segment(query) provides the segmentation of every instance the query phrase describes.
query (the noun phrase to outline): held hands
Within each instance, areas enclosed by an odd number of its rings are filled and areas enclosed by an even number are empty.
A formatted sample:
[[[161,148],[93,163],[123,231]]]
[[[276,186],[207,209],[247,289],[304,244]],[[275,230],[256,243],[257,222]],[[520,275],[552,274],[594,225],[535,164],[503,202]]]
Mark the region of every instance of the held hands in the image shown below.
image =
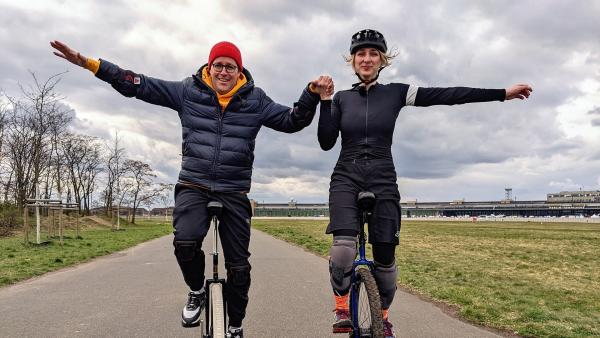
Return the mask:
[[[55,40],[50,42],[50,45],[59,52],[54,51],[53,54],[81,67],[85,67],[87,60],[87,58],[76,51],[70,48],[65,44],[59,41]]]
[[[321,100],[330,100],[333,94],[334,90],[334,85],[333,81],[331,77],[326,75],[321,75],[316,79],[310,82],[309,86],[311,91],[320,95]]]
[[[509,100],[513,99],[518,98],[522,100],[529,97],[532,91],[533,91],[531,86],[527,84],[516,84],[508,88],[506,88],[506,96],[505,100]]]

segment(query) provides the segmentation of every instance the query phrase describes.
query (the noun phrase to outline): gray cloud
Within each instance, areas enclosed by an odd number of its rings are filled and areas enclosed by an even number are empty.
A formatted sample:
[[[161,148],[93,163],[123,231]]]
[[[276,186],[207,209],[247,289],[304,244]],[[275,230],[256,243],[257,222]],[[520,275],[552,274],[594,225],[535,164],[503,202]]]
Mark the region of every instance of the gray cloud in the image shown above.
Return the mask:
[[[150,2],[143,11],[129,3],[115,0],[97,3],[55,2],[45,8],[24,9],[8,3],[0,3],[0,42],[4,46],[0,51],[0,87],[13,94],[18,92],[17,83],[29,82],[27,69],[33,69],[41,78],[67,70],[58,88],[77,115],[72,129],[109,139],[117,125],[131,137],[126,142],[131,155],[145,159],[164,176],[174,181],[179,168],[180,126],[176,112],[122,97],[89,73],[68,64],[52,55],[48,42],[53,39],[63,40],[86,55],[105,58],[125,68],[163,79],[178,80],[190,75],[206,60],[210,46],[218,40],[232,40],[241,47],[246,66],[254,76],[256,84],[278,103],[292,105],[308,81],[322,73],[333,74],[338,91],[347,88],[357,80],[340,55],[347,53],[351,33],[368,26],[380,30],[399,54],[392,66],[382,72],[381,82],[402,82],[425,86],[462,86],[502,88],[516,82],[528,82],[534,86],[533,96],[525,102],[486,103],[448,107],[409,108],[402,110],[398,119],[392,148],[403,194],[433,199],[449,199],[454,196],[452,184],[459,185],[470,198],[494,199],[506,181],[517,181],[514,173],[540,160],[545,164],[531,168],[538,176],[522,180],[518,187],[524,196],[544,197],[550,183],[590,174],[591,184],[597,179],[588,168],[600,169],[594,164],[579,162],[598,152],[590,138],[569,136],[559,113],[561,106],[570,106],[574,100],[586,95],[580,84],[586,79],[600,79],[600,47],[597,42],[597,20],[600,8],[596,2],[548,1],[523,1],[511,7],[499,2],[459,1],[365,3],[357,1],[340,3],[332,1],[286,2],[265,0],[241,3],[230,1],[200,5],[193,2],[176,1],[167,6]],[[257,139],[253,192],[262,199],[279,200],[291,197],[273,186],[279,180],[293,180],[305,192],[294,195],[296,199],[327,200],[328,179],[339,153],[339,146],[328,152],[320,151],[316,137],[316,116],[313,125],[297,134],[287,135],[263,128]],[[600,126],[598,107],[586,114],[592,126]],[[475,168],[485,167],[493,178],[482,178]],[[560,163],[573,163],[566,169],[556,170]]]

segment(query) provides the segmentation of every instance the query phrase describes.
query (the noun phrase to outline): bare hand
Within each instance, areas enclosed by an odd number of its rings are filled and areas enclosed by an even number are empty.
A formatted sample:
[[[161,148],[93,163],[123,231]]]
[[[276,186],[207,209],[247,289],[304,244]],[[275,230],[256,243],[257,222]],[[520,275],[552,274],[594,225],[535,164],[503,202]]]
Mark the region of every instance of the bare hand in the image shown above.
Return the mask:
[[[326,75],[322,75],[316,79],[310,82],[311,90],[319,94],[322,100],[330,100],[334,92],[334,85],[333,81],[331,77]]]
[[[505,100],[509,100],[513,99],[518,98],[522,100],[529,97],[532,91],[533,91],[531,86],[527,84],[516,84],[506,89],[506,95]]]
[[[55,40],[50,42],[50,45],[59,52],[54,51],[53,54],[66,60],[78,66],[85,67],[87,60],[87,58],[76,51],[70,48],[65,44],[59,41]]]

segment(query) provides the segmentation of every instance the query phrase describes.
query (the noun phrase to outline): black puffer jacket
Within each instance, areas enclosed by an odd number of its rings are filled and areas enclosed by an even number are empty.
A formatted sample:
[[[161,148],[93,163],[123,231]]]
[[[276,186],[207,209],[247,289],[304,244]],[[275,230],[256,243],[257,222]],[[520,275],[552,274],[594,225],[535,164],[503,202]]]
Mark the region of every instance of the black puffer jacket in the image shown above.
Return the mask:
[[[101,60],[97,77],[109,83],[123,95],[137,98],[150,103],[172,108],[178,112],[182,126],[182,166],[179,176],[179,181],[203,186],[212,191],[227,192],[246,192],[250,190],[255,140],[258,132],[262,126],[289,133],[296,132],[311,124],[320,97],[305,88],[298,101],[292,108],[273,102],[262,89],[255,87],[250,73],[244,68],[247,83],[240,88],[223,112],[218,102],[216,93],[201,78],[203,66],[197,74],[180,81],[166,81],[149,77],[123,69],[105,60]]]

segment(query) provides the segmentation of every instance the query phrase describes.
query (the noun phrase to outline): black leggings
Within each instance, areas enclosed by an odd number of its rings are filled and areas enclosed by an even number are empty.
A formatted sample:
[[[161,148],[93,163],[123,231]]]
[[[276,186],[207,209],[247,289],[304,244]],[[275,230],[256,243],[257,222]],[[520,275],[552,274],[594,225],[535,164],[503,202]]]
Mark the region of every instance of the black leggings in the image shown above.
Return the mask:
[[[391,243],[372,243],[373,260],[382,265],[391,265],[395,260],[395,251],[396,245]],[[358,236],[358,232],[354,230],[345,229],[341,229],[333,232],[333,236],[349,236],[354,237]]]

